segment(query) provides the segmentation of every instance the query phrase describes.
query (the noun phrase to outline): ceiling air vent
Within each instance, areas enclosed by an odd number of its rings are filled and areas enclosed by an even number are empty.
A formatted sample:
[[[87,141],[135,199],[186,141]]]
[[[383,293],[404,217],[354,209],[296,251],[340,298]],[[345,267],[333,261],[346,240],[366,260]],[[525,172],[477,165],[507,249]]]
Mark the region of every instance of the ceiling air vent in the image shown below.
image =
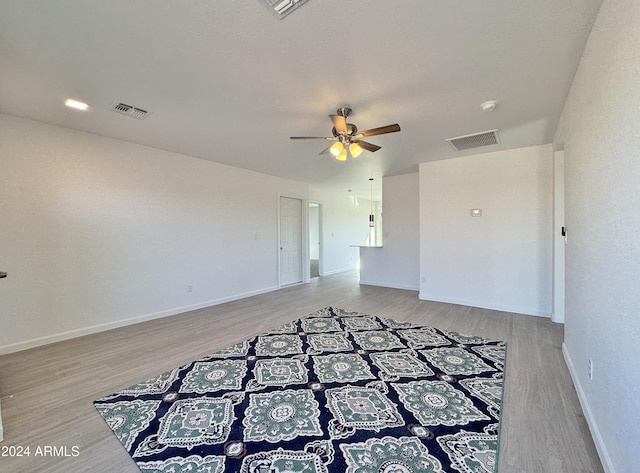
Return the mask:
[[[129,105],[122,103],[116,103],[112,108],[112,110],[125,115],[138,119],[145,119],[149,114],[149,112],[140,108]]]
[[[446,139],[456,151],[462,151],[499,144],[500,142],[498,132],[498,129],[487,131]]]
[[[309,0],[263,0],[267,5],[279,18],[283,18],[295,10],[308,1]]]

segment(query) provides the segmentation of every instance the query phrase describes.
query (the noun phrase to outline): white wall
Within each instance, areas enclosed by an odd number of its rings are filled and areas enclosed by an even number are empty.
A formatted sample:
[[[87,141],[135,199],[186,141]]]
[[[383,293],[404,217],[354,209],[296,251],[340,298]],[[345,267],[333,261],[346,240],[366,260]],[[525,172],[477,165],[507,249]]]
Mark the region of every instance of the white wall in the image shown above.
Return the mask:
[[[636,0],[604,0],[586,47],[563,112],[561,131],[564,136],[565,162],[565,210],[568,239],[566,254],[565,355],[594,438],[607,472],[625,473],[640,471],[640,412],[639,405],[640,377],[640,62],[640,3]],[[593,380],[588,379],[588,359],[593,360]]]
[[[494,152],[420,164],[420,298],[533,315],[549,316],[551,312],[552,266],[552,207],[553,173],[551,144],[504,151]],[[477,208],[482,210],[482,217],[471,217],[470,211]]]
[[[419,182],[418,173],[384,178],[382,184],[383,195],[382,204],[382,214],[383,248],[361,248],[360,283],[364,284],[412,290],[419,291]]]
[[[276,289],[278,284],[277,195],[308,199],[308,185],[145,147],[0,114],[0,269],[10,274],[0,282],[0,354],[99,330],[166,315]]]
[[[322,276],[350,270],[356,268],[359,256],[357,248],[350,246],[364,244],[369,232],[368,222],[369,208],[369,200],[365,204],[359,201],[346,192],[344,194],[330,191],[318,186],[310,186],[309,193],[310,201],[322,204],[321,219],[322,258],[324,262],[321,266]]]

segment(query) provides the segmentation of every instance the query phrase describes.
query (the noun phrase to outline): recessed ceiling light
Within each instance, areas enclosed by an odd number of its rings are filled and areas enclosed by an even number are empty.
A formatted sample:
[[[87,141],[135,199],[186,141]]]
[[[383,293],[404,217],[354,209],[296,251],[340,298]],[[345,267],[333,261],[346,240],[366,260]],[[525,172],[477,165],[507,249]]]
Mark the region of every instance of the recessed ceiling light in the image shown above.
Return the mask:
[[[88,104],[71,99],[66,99],[64,103],[66,106],[72,108],[84,111],[88,110],[89,107]]]
[[[481,110],[486,111],[484,112],[494,111],[497,106],[497,101],[493,100],[492,100],[484,102],[480,106]]]

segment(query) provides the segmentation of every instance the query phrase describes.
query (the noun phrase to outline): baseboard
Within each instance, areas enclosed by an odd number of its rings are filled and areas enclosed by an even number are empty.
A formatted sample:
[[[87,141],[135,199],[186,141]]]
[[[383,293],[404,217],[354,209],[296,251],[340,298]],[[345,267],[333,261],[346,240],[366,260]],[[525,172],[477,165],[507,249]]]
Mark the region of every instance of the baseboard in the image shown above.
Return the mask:
[[[589,428],[601,462],[605,473],[616,473],[596,422],[577,374],[574,364],[566,347],[565,342],[562,345],[562,352],[571,377],[578,396],[581,407]]]
[[[418,285],[412,286],[414,285],[406,285],[391,283],[375,281],[371,281],[360,279],[359,284],[363,285],[367,285],[380,287],[384,287],[398,289],[414,291],[416,292],[420,290]]]
[[[352,270],[355,268],[342,268],[344,269],[340,269],[328,271],[324,271],[320,276],[327,276],[340,273],[347,272]]]
[[[525,307],[504,305],[500,304],[487,304],[483,302],[452,298],[445,298],[437,297],[420,292],[419,295],[419,299],[423,300],[468,306],[513,313],[541,317],[550,318],[552,312],[548,311],[542,311]]]
[[[53,343],[109,330],[143,322],[175,315],[242,299],[278,290],[278,286],[275,286],[249,292],[181,307],[174,308],[166,310],[111,322],[58,333],[11,344],[0,346],[0,355],[12,353]]]

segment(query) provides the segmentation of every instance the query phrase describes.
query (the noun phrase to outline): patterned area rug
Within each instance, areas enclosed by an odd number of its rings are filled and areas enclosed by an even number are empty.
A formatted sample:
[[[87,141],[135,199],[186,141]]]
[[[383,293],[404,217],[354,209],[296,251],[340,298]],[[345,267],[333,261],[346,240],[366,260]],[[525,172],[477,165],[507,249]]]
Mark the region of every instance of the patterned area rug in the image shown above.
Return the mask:
[[[427,473],[435,472],[496,473],[506,343],[328,307],[254,338],[98,400],[93,403],[142,472],[257,473]]]

